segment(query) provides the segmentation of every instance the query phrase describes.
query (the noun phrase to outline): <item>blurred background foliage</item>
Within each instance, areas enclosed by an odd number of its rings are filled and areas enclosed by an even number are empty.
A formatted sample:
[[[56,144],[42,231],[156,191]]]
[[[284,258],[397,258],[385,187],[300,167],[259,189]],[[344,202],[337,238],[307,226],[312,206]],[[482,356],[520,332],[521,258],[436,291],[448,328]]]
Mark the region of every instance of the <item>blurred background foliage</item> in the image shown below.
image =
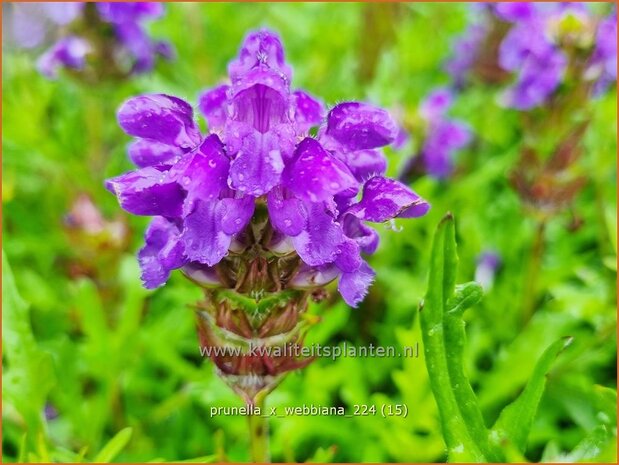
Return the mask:
[[[367,100],[407,115],[433,87],[449,83],[442,66],[454,37],[467,26],[466,4],[267,4],[167,4],[165,17],[150,24],[153,34],[171,41],[177,49],[177,60],[159,63],[154,73],[127,82],[86,86],[70,79],[46,80],[35,71],[33,54],[3,49],[2,146],[3,247],[10,265],[3,261],[3,452],[5,461],[113,461],[248,460],[246,418],[239,416],[209,417],[210,406],[240,406],[240,400],[214,375],[211,363],[200,359],[191,306],[200,293],[177,273],[168,285],[154,292],[142,290],[134,251],[141,245],[146,219],[126,216],[103,186],[103,179],[131,168],[124,151],[129,139],[115,123],[115,110],[124,99],[143,92],[171,93],[194,103],[199,92],[220,82],[246,31],[264,26],[280,32],[294,73],[294,85],[322,97],[327,104],[354,99]],[[458,157],[456,175],[443,182],[422,176],[412,187],[433,205],[428,216],[381,230],[382,248],[371,260],[378,279],[362,306],[354,311],[341,302],[313,306],[323,320],[309,334],[310,342],[357,345],[410,346],[421,340],[416,309],[425,291],[431,237],[438,220],[449,210],[456,216],[460,259],[459,282],[473,280],[478,254],[492,249],[502,257],[495,281],[481,302],[465,315],[467,324],[466,367],[488,425],[495,421],[502,407],[518,396],[544,348],[561,336],[574,336],[572,347],[555,363],[529,439],[527,460],[555,459],[573,449],[601,423],[616,432],[616,377],[616,89],[592,103],[593,115],[579,169],[588,177],[572,208],[549,221],[538,285],[541,297],[531,319],[522,318],[529,259],[536,223],[526,215],[507,178],[523,140],[517,112],[497,105],[497,89],[473,85],[459,95],[452,114],[472,125],[476,141]],[[266,402],[268,406],[303,405],[345,406],[350,412],[354,404],[407,404],[408,418],[299,416],[270,419],[272,452],[274,461],[443,461],[446,457],[437,411],[422,356],[418,358],[347,358],[317,360],[305,370],[291,374]],[[95,234],[84,233],[70,213],[80,198],[84,209],[99,208],[104,218]],[[392,176],[401,170],[416,143],[414,134],[406,149],[388,153]],[[616,441],[605,442],[597,460],[614,461]]]

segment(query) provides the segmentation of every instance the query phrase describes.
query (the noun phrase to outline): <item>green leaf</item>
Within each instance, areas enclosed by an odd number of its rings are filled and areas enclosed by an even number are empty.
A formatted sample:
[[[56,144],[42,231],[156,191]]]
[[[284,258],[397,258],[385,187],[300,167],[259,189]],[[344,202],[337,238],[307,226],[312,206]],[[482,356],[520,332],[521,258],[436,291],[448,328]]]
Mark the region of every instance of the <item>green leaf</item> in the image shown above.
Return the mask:
[[[101,450],[93,460],[93,463],[109,463],[125,448],[131,437],[133,431],[131,427],[127,427],[118,432]]]
[[[7,397],[24,418],[28,431],[28,439],[33,447],[40,446],[38,440],[39,434],[42,430],[42,415],[48,393],[55,383],[55,377],[52,358],[50,354],[40,349],[37,345],[31,328],[29,307],[19,295],[9,263],[3,250],[2,263],[3,274],[2,287],[2,323],[3,351],[9,365],[3,372],[3,397]]]
[[[571,342],[573,338],[565,338],[555,342],[548,347],[539,359],[525,388],[518,398],[512,403],[503,409],[492,431],[491,438],[495,443],[500,444],[507,438],[521,453],[525,453],[527,438],[535,417],[539,403],[546,385],[546,376],[556,358]]]
[[[452,215],[448,213],[438,226],[433,242],[427,293],[420,312],[420,317],[426,364],[432,389],[439,409],[444,437],[448,450],[449,461],[469,461],[482,462],[498,459],[498,452],[491,447],[488,440],[488,434],[477,400],[463,369],[463,351],[465,338],[464,323],[461,317],[464,310],[480,300],[482,292],[480,286],[475,283],[469,283],[456,288],[457,258],[454,221]]]
[[[605,425],[600,425],[595,428],[577,445],[567,457],[565,461],[570,462],[595,461],[603,454],[605,454],[608,444],[616,440],[615,436],[611,433]],[[613,461],[617,461],[615,456]]]
[[[105,347],[108,343],[110,332],[106,320],[105,310],[103,306],[95,284],[91,279],[83,278],[76,283],[75,296],[75,304],[79,312],[82,326],[84,333],[91,339],[94,344],[99,344]]]
[[[599,411],[599,415],[604,423],[608,424],[615,429],[617,425],[617,391],[614,389],[598,385],[594,386],[595,399],[594,400],[594,405]]]

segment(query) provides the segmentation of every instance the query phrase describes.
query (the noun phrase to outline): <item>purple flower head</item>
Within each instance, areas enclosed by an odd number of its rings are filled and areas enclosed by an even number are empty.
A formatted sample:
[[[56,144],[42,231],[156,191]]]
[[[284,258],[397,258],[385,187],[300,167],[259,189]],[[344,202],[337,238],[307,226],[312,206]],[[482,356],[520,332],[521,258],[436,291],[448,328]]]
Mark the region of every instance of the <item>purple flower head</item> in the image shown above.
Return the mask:
[[[465,123],[448,118],[447,113],[453,102],[453,94],[448,88],[439,88],[430,93],[426,99],[421,103],[419,113],[427,121],[427,129],[426,136],[421,149],[421,157],[427,173],[435,178],[440,179],[448,177],[453,170],[453,160],[456,152],[466,146],[471,140],[471,130]]]
[[[529,109],[542,104],[553,94],[561,82],[567,66],[567,57],[555,44],[550,41],[545,30],[545,21],[539,18],[535,18],[531,20],[518,23],[512,28],[500,45],[499,56],[499,63],[503,69],[516,73],[516,81],[506,92],[503,98],[504,102],[507,106],[523,110]]]
[[[163,4],[144,2],[101,2],[90,4],[83,2],[59,3],[16,5],[11,20],[14,39],[18,45],[27,48],[42,45],[49,29],[57,29],[87,14],[85,10],[90,8],[102,23],[109,23],[114,33],[114,41],[102,36],[102,43],[113,50],[98,51],[99,43],[88,38],[106,34],[106,30],[98,30],[91,25],[89,31],[83,30],[89,22],[78,23],[72,35],[63,36],[40,57],[38,65],[40,71],[49,78],[55,78],[61,68],[80,70],[84,68],[87,54],[101,55],[108,60],[111,55],[117,63],[106,63],[107,67],[129,68],[132,73],[151,71],[158,56],[170,59],[174,54],[172,47],[166,42],[155,41],[150,38],[143,27],[143,21],[161,16],[163,12]],[[61,35],[64,30],[58,30]]]
[[[543,104],[548,101],[560,85],[568,67],[568,56],[574,48],[589,50],[593,44],[596,21],[584,4],[577,2],[557,3],[502,3],[495,6],[495,13],[504,20],[514,24],[500,45],[499,60],[502,69],[515,73],[515,83],[503,94],[502,101],[507,106],[522,110],[527,110]],[[598,29],[596,48],[585,77],[601,78],[597,84],[606,81],[608,75],[603,70],[606,64],[612,65],[614,59],[616,71],[616,19],[612,18],[606,25],[603,21]]]
[[[396,217],[409,218],[424,215],[430,206],[402,183],[383,177],[387,165],[381,147],[392,144],[397,134],[397,127],[386,111],[366,103],[344,102],[326,112],[320,101],[304,91],[290,89],[292,70],[286,63],[281,40],[270,31],[258,31],[247,36],[236,59],[228,66],[230,81],[200,94],[198,107],[208,122],[208,134],[202,136],[194,120],[192,107],[180,99],[165,95],[144,95],[130,99],[118,111],[120,126],[135,139],[128,153],[139,169],[109,180],[106,185],[118,198],[122,207],[131,213],[155,217],[146,233],[146,246],[138,253],[145,287],[153,288],[163,285],[173,269],[182,268],[187,276],[203,285],[212,285],[218,282],[215,270],[224,259],[244,253],[248,245],[248,229],[252,230],[265,206],[272,234],[260,244],[277,257],[298,257],[302,262],[295,274],[286,280],[285,286],[302,288],[320,286],[339,278],[339,290],[347,303],[355,307],[366,293],[375,275],[361,254],[373,254],[378,244],[378,234],[364,222],[384,222]],[[312,127],[320,127],[316,139],[308,134]]]

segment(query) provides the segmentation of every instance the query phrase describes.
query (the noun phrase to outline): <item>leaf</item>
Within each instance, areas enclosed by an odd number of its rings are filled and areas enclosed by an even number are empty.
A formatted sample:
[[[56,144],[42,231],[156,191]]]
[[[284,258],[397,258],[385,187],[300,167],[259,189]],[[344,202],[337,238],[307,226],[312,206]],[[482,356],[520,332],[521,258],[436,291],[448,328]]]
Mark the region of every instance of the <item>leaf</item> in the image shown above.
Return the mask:
[[[605,425],[600,425],[595,428],[579,443],[565,459],[569,462],[588,461],[594,461],[604,453],[609,442],[614,440],[614,436],[609,431]]]
[[[617,424],[617,391],[614,389],[598,385],[594,386],[595,398],[593,404],[599,411],[598,417],[599,415],[604,423],[608,423],[611,427],[616,428]]]
[[[131,438],[133,431],[131,427],[127,427],[118,432],[101,450],[93,460],[93,463],[109,463],[123,450]]]
[[[530,378],[524,390],[514,402],[504,408],[492,430],[491,437],[499,446],[506,438],[523,454],[526,449],[526,442],[536,414],[538,406],[546,385],[546,376],[559,353],[565,349],[572,341],[571,337],[556,341],[547,348],[538,361]]]
[[[75,301],[81,320],[81,325],[84,332],[92,341],[94,345],[100,345],[106,348],[109,338],[109,331],[103,306],[95,284],[93,281],[87,278],[82,278],[76,283],[75,296]]]
[[[450,461],[470,461],[481,462],[498,459],[498,451],[492,449],[488,440],[488,434],[477,400],[463,369],[463,350],[465,338],[464,323],[461,317],[464,310],[481,299],[481,287],[475,282],[456,287],[457,258],[454,221],[452,215],[448,213],[438,226],[433,242],[427,293],[420,312],[420,316],[426,363],[432,389],[439,409],[444,436]]]
[[[6,396],[25,419],[28,430],[28,438],[33,448],[40,444],[37,440],[39,434],[42,430],[42,415],[48,393],[55,383],[55,377],[52,358],[50,354],[40,349],[37,345],[32,331],[28,306],[19,295],[9,263],[3,250],[2,261],[3,278],[2,283],[2,325],[3,351],[8,363],[8,368],[3,371],[3,397]]]

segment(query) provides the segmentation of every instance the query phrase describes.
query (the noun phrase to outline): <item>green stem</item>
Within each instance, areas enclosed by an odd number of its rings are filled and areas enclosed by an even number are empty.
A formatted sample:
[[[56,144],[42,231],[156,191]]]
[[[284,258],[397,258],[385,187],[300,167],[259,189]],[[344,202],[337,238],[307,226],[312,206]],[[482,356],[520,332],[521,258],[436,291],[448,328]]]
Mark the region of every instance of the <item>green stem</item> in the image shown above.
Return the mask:
[[[535,233],[533,245],[531,251],[525,284],[523,296],[524,301],[522,318],[525,325],[528,322],[534,313],[537,299],[537,285],[544,252],[544,244],[546,224],[546,218],[538,220]]]
[[[266,463],[270,462],[268,423],[268,418],[264,411],[264,407],[266,394],[264,395],[258,394],[256,397],[255,404],[256,410],[260,409],[260,414],[249,415],[248,418],[249,423],[250,443],[251,458],[253,463]]]

